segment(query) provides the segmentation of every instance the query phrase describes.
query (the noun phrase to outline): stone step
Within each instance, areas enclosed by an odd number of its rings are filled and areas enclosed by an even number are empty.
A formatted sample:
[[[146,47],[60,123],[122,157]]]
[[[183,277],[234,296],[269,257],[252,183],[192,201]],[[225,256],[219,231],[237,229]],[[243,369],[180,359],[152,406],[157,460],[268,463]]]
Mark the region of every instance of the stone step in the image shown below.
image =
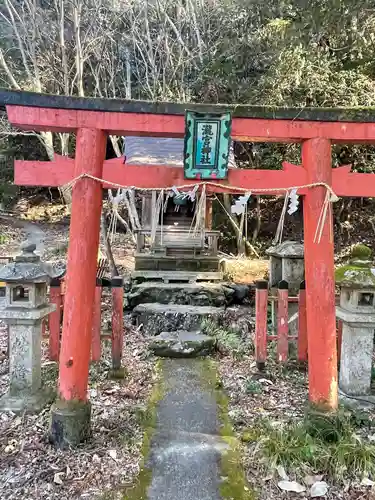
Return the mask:
[[[212,255],[190,255],[182,248],[181,250],[175,249],[173,256],[170,252],[166,255],[158,253],[149,254],[139,253],[135,253],[135,271],[159,271],[200,272],[218,272],[220,259],[218,256]]]
[[[225,309],[211,306],[196,306],[169,304],[168,305],[157,303],[149,303],[147,304],[140,304],[133,309],[133,316],[138,326],[143,325],[143,331],[146,335],[150,335],[154,336],[166,331],[175,331],[180,330],[195,331],[200,330],[201,324],[203,319],[209,318],[215,321],[220,321],[224,315]]]
[[[219,283],[202,282],[200,283],[172,283],[147,282],[139,284],[133,285],[131,294],[126,295],[130,307],[134,307],[140,304],[157,302],[163,304],[173,304],[221,307],[231,303],[234,293],[234,289]]]
[[[132,279],[137,282],[147,281],[158,281],[166,283],[188,283],[217,281],[221,281],[224,275],[220,272],[195,272],[183,271],[185,272],[177,271],[133,271],[132,275]]]
[[[149,347],[154,354],[161,357],[182,358],[188,358],[209,355],[213,350],[216,342],[215,338],[205,335],[198,331],[196,332],[179,330],[181,331],[163,332],[152,339],[150,343]]]

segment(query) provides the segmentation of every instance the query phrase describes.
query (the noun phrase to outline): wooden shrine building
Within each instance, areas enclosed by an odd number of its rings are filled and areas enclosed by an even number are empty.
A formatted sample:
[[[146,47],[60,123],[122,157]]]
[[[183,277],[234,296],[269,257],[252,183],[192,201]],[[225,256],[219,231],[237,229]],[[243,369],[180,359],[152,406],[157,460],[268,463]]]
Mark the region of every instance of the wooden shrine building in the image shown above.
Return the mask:
[[[90,416],[90,405],[87,394],[96,270],[103,188],[115,184],[142,189],[169,189],[173,186],[191,189],[197,185],[208,194],[218,192],[241,193],[248,191],[266,194],[285,193],[286,189],[297,188],[303,199],[307,329],[308,341],[309,397],[311,403],[329,409],[337,409],[338,401],[334,266],[331,201],[334,196],[375,197],[375,175],[352,173],[350,167],[332,168],[331,155],[332,143],[360,143],[375,144],[375,110],[371,108],[338,109],[272,108],[241,105],[202,105],[67,97],[15,91],[0,90],[0,106],[6,109],[9,122],[18,129],[76,134],[75,159],[56,157],[53,162],[17,161],[15,165],[15,184],[32,186],[63,186],[71,182],[73,187],[64,317],[59,369],[58,399],[52,411],[52,434],[57,441],[73,420],[78,432],[87,433]],[[302,166],[286,164],[282,170],[251,170],[229,169],[227,177],[219,176],[212,182],[201,181],[200,175],[186,177],[186,171],[175,165],[124,164],[123,158],[105,161],[105,149],[108,135],[147,137],[186,138],[186,116],[191,110],[198,113],[231,113],[231,138],[238,141],[300,143],[302,152]]]
[[[162,195],[162,203],[158,210],[157,198],[159,194],[155,191],[142,193],[141,228],[136,231],[137,242],[134,278],[169,280],[187,280],[192,277],[202,279],[220,279],[218,249],[218,239],[221,232],[212,230],[212,198],[206,197],[204,205],[204,209],[200,215],[200,220],[195,219],[197,204],[196,200],[192,201],[187,197],[173,196],[173,192],[167,190]],[[184,140],[178,138],[140,137],[124,136],[124,149],[125,165],[161,166],[166,168],[173,167],[183,170]],[[237,168],[234,159],[233,149],[231,147],[229,158],[229,168]],[[178,271],[177,275],[171,273]]]

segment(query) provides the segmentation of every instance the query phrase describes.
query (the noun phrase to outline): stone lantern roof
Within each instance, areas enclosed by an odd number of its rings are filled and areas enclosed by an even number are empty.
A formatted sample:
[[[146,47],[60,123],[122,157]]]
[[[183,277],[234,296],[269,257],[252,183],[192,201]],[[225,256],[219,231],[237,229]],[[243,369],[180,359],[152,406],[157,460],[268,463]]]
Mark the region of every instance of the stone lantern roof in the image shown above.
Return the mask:
[[[66,268],[62,269],[55,268],[50,264],[42,262],[39,255],[35,254],[36,245],[27,241],[21,244],[21,254],[15,257],[14,262],[9,263],[0,269],[0,281],[8,282],[31,283],[39,283],[48,282],[54,278],[59,278],[63,276]]]
[[[298,258],[302,259],[304,256],[304,248],[303,244],[293,241],[288,240],[276,245],[269,247],[266,251],[266,255],[282,258],[286,258],[290,259],[294,258]]]
[[[371,249],[363,244],[360,244],[353,247],[349,264],[338,267],[335,273],[335,277],[336,283],[342,287],[358,289],[375,289],[375,267],[371,258]]]

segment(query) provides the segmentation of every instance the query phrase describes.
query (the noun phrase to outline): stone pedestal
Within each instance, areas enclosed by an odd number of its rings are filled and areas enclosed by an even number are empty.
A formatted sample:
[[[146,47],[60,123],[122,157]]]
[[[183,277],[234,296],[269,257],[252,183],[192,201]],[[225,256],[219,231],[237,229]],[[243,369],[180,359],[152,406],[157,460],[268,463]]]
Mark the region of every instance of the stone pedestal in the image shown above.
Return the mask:
[[[50,265],[42,262],[39,256],[34,253],[36,248],[34,243],[25,242],[21,246],[22,253],[16,256],[14,262],[9,263],[0,269],[0,280],[6,283],[5,307],[0,310],[0,318],[8,325],[9,331],[10,388],[9,393],[0,398],[0,408],[4,410],[10,410],[16,413],[21,412],[39,412],[47,402],[52,401],[54,396],[52,391],[43,391],[41,377],[41,356],[42,322],[49,314],[55,310],[55,304],[48,304],[47,293],[47,283],[53,278],[58,276]]]
[[[277,286],[280,281],[284,281],[288,282],[289,294],[293,296],[298,295],[301,282],[304,281],[304,249],[302,244],[294,241],[286,241],[280,244],[271,247],[265,252],[270,256],[269,267],[269,273],[270,291],[273,296],[277,296]],[[288,316],[290,321],[289,326],[289,335],[298,335],[298,303],[289,303],[288,308]],[[277,302],[271,302],[272,314],[272,321],[273,329],[276,330],[277,326]]]
[[[2,318],[9,326],[9,353],[10,387],[9,392],[0,399],[0,408],[18,413],[26,411],[31,413],[40,411],[47,403],[52,401],[55,393],[42,387],[41,372],[41,352],[42,330],[42,320],[55,309],[55,305],[47,305],[41,308],[34,310],[23,309],[18,311],[14,309],[5,309],[1,312]]]
[[[362,396],[370,394],[371,384],[372,358],[374,347],[375,314],[357,314],[349,312],[340,307],[336,307],[336,312],[337,318],[343,321],[339,385],[340,389],[349,396]]]
[[[342,323],[342,334],[339,385],[341,397],[346,403],[358,405],[368,405],[371,401],[375,402],[375,397],[371,393],[371,383],[372,361],[374,346],[375,312],[375,272],[371,257],[371,250],[363,245],[358,245],[353,248],[349,264],[339,267],[336,271],[336,283],[340,285],[340,305],[336,307],[336,316]]]

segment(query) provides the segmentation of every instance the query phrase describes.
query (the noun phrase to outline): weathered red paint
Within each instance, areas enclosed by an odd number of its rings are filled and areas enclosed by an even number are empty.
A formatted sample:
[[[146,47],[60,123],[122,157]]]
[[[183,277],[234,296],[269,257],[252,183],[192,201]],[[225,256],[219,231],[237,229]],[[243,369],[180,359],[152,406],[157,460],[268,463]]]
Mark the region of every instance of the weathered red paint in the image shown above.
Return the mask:
[[[258,368],[263,368],[267,357],[267,320],[268,298],[268,283],[264,281],[261,281],[256,284],[256,293],[255,297],[256,309],[255,342],[255,355]]]
[[[185,120],[183,115],[158,115],[143,113],[125,113],[44,108],[8,105],[6,107],[9,120],[13,125],[26,130],[48,130],[58,132],[74,132],[81,128],[105,129],[109,134],[122,135],[150,136],[171,137],[183,137],[185,132]],[[233,118],[232,125],[232,138],[239,141],[280,142],[297,142],[316,137],[323,137],[328,138],[335,142],[375,142],[375,123],[306,121],[277,119]]]
[[[278,291],[277,312],[277,358],[279,362],[286,362],[288,358],[288,335],[289,331],[288,320],[288,288],[286,282],[280,282]]]
[[[49,359],[52,361],[58,361],[59,357],[60,345],[60,333],[61,313],[62,299],[60,282],[59,280],[50,284],[50,303],[55,304],[56,308],[49,316]]]
[[[101,356],[101,311],[102,289],[102,285],[100,280],[97,280],[95,291],[94,305],[93,318],[92,332],[91,353],[91,357],[92,361],[96,362],[100,360]]]
[[[122,157],[104,161],[102,178],[108,181],[127,186],[136,186],[142,188],[152,188],[159,189],[173,186],[186,185],[196,185],[196,180],[188,180],[184,178],[183,167],[124,164]],[[303,168],[285,162],[282,170],[251,170],[229,169],[228,179],[224,181],[215,181],[221,186],[213,187],[207,186],[207,192],[231,192],[224,186],[229,185],[251,190],[260,189],[270,189],[269,194],[282,193],[276,188],[285,188],[293,186],[306,184],[306,173]],[[75,177],[74,170],[74,160],[56,155],[54,162],[44,162],[16,160],[15,165],[15,183],[19,185],[42,186],[62,186],[68,183]],[[104,183],[104,188],[109,186]]]
[[[301,287],[299,292],[298,309],[298,342],[297,340],[298,360],[302,362],[307,361],[308,357],[308,347],[307,328],[306,305],[306,289]]]
[[[104,161],[102,178],[110,182],[114,182],[121,185],[136,186],[143,188],[163,188],[175,185],[194,185],[196,180],[185,180],[182,167],[168,166],[132,165],[124,163],[122,157]],[[229,169],[228,180],[218,182],[222,187],[208,188],[207,192],[226,192],[231,191],[224,186],[231,185],[255,191],[257,189],[267,189],[267,194],[277,194],[281,192],[277,189],[307,184],[307,175],[305,169],[284,161],[282,170],[251,170]],[[74,177],[74,160],[56,154],[53,162],[15,160],[15,184],[27,186],[62,186],[70,182]],[[375,175],[351,172],[351,165],[336,168],[332,170],[332,189],[339,196],[350,196],[373,197],[375,192]],[[307,190],[300,190],[298,194],[305,194]],[[104,183],[104,188],[109,187],[109,184]]]
[[[59,396],[64,400],[86,400],[91,341],[96,278],[97,256],[99,240],[100,218],[102,203],[102,186],[91,179],[82,179],[73,187],[66,287],[66,294],[64,308],[63,331],[60,358],[59,387]],[[105,153],[106,137],[104,132],[94,129],[80,129],[77,134],[76,145],[75,176],[86,172],[98,177],[102,176],[102,167]]]
[[[332,213],[328,210],[320,242],[314,240],[317,224],[326,195],[326,190],[322,187],[315,187],[308,190],[303,201],[306,296],[306,304],[308,331],[309,363],[309,396],[312,403],[330,409],[336,409],[338,404],[336,331],[334,275],[334,250],[332,228]],[[324,138],[316,138],[303,142],[302,147],[302,163],[307,172],[309,182],[324,182],[331,186],[332,177],[331,158],[331,144],[329,140]]]
[[[123,293],[122,278],[116,278],[116,282],[112,284],[112,366],[113,370],[119,370],[121,367],[124,330],[123,332],[123,306],[124,300]]]

